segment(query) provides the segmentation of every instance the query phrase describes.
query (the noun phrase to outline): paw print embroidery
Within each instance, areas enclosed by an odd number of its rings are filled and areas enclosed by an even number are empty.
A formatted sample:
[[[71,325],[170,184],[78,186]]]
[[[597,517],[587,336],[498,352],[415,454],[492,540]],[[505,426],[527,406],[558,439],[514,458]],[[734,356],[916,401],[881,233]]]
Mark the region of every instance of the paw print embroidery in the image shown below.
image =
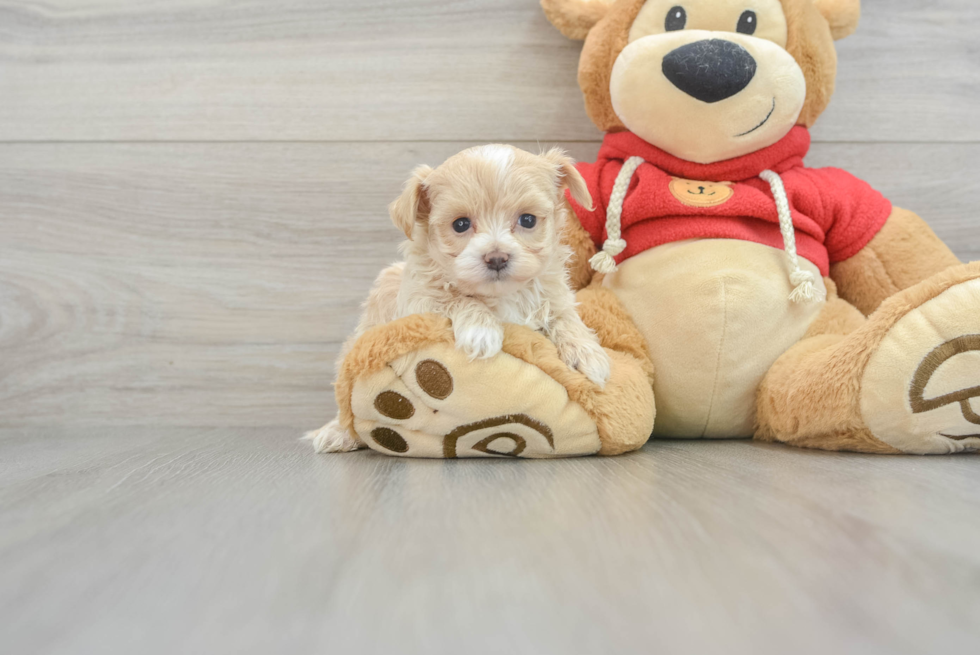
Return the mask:
[[[444,400],[452,394],[454,385],[452,377],[446,367],[434,360],[428,359],[420,362],[416,365],[415,372],[416,381],[422,390],[434,399]]]
[[[453,379],[446,367],[434,360],[429,359],[420,362],[416,365],[414,373],[417,384],[429,396],[438,400],[445,400],[453,392]],[[398,392],[387,390],[377,395],[374,401],[374,407],[381,415],[394,420],[403,421],[411,418],[415,415],[416,409],[410,400]],[[399,432],[389,427],[380,426],[373,429],[370,434],[372,440],[384,449],[399,454],[406,454],[409,449],[409,444]]]
[[[554,434],[547,425],[523,413],[516,413],[489,418],[459,426],[441,437],[443,457],[452,459],[461,456],[521,457],[531,455],[546,456],[554,452]],[[454,390],[454,379],[445,365],[433,359],[426,359],[417,363],[412,372],[418,387],[429,397],[437,401],[444,401],[452,395]],[[375,397],[373,404],[379,414],[395,421],[407,421],[415,417],[417,412],[424,416],[426,412],[437,415],[438,409],[417,408],[409,398],[393,390],[384,390]],[[407,438],[394,426],[377,426],[370,431],[370,439],[383,450],[400,455],[411,454],[411,439],[419,436]]]
[[[452,394],[454,385],[452,376],[444,365],[434,360],[428,359],[418,363],[414,370],[416,384],[429,396],[438,400],[444,400]],[[382,416],[398,421],[404,421],[413,417],[417,410],[410,400],[398,392],[387,390],[376,395],[373,405]],[[409,443],[398,431],[390,427],[380,426],[374,428],[370,434],[371,439],[384,449],[399,454],[406,454],[409,449]]]
[[[948,405],[958,404],[963,419],[969,424],[980,426],[980,416],[973,408],[970,402],[980,398],[980,386],[975,386],[953,390],[943,389],[942,381],[935,382],[937,371],[959,355],[980,351],[980,334],[962,336],[943,343],[928,354],[921,363],[916,371],[910,386],[909,401],[914,414],[920,414],[942,408]],[[980,437],[980,434],[967,434],[941,433],[941,435],[956,440]],[[939,391],[947,391],[929,398],[926,397],[927,387],[937,386]],[[975,382],[977,378],[973,377],[968,380]],[[968,381],[964,380],[957,380],[962,384]]]
[[[490,431],[490,434],[480,439],[470,446],[471,449],[490,455],[517,457],[527,448],[527,439],[511,431],[517,426],[536,433],[546,441],[552,451],[554,447],[553,432],[545,425],[524,414],[512,414],[484,420],[457,428],[444,437],[443,450],[445,458],[457,458],[457,446],[460,439],[475,432]],[[502,447],[513,443],[509,450],[498,450],[492,446]]]

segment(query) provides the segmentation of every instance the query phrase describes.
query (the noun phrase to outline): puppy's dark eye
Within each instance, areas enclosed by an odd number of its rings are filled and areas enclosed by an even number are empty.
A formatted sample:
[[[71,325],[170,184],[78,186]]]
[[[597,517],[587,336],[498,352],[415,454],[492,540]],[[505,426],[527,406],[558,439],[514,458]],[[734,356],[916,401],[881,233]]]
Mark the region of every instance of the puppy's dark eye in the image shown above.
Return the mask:
[[[683,30],[685,28],[687,20],[686,12],[684,8],[680,6],[673,6],[668,12],[665,22],[665,28],[667,32]]]
[[[740,18],[737,25],[737,32],[749,35],[753,35],[757,28],[757,17],[755,11],[747,10],[741,14]]]
[[[534,228],[537,220],[536,216],[529,214],[522,214],[519,219],[519,223],[521,227],[528,229]]]
[[[471,225],[471,219],[464,217],[455,220],[452,225],[455,232],[460,233],[464,233],[469,229]]]

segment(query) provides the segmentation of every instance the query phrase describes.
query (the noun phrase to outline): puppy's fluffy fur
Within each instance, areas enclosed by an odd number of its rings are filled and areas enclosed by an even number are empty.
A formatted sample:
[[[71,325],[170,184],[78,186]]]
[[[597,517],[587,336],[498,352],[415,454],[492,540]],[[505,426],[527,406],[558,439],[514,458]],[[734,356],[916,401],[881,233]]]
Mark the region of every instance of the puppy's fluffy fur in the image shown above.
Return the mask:
[[[589,207],[592,203],[586,184],[564,152],[556,148],[538,156],[504,144],[474,147],[453,156],[435,170],[421,165],[412,174],[400,197],[388,207],[393,221],[409,238],[400,248],[405,260],[382,271],[364,305],[364,312],[349,344],[371,327],[416,313],[437,313],[452,320],[456,346],[474,358],[490,358],[502,349],[504,322],[523,325],[549,336],[563,360],[602,388],[610,376],[610,362],[594,334],[579,318],[565,268],[572,251],[560,241],[568,210],[564,194],[566,187],[579,204]],[[348,451],[364,446],[356,436],[349,433],[335,420],[308,435],[318,452]]]

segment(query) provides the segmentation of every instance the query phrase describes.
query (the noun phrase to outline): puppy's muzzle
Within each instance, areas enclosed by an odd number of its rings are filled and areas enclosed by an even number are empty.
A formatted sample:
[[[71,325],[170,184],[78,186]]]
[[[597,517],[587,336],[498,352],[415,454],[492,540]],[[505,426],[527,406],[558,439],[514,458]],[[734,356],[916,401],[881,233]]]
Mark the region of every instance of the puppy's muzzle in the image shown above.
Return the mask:
[[[493,252],[487,254],[484,258],[487,268],[492,271],[498,273],[506,269],[509,263],[509,256],[505,253]]]

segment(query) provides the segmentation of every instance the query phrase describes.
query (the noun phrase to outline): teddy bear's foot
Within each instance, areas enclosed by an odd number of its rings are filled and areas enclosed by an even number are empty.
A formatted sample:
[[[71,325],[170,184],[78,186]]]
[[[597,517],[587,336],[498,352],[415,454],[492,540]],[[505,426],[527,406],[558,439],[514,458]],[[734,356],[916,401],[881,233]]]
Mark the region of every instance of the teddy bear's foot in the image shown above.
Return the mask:
[[[906,453],[940,454],[980,450],[980,267],[974,265],[955,269],[961,275],[973,272],[972,277],[955,283],[900,317],[882,338],[868,363],[861,380],[860,413],[869,430],[876,438]]]
[[[612,350],[613,374],[604,392],[560,360],[554,345],[541,335],[525,328],[506,325],[503,352],[489,359],[473,360],[455,346],[448,320],[430,315],[409,317],[372,329],[359,339],[345,359],[337,385],[342,424],[349,425],[368,447],[388,455],[431,458],[498,457],[546,458],[593,454],[616,454],[637,448],[649,438],[653,422],[653,397],[648,374],[634,357]]]
[[[596,453],[601,448],[596,425],[579,405],[569,400],[564,388],[539,369],[508,355],[499,355],[491,360],[471,360],[468,354],[448,343],[428,345],[392,360],[388,366],[355,382],[351,399],[355,430],[371,448],[393,455],[417,457],[520,457],[537,458]]]
[[[862,327],[847,335],[823,335],[806,338],[776,362],[760,389],[758,439],[781,441],[807,447],[889,453],[942,454],[980,449],[980,262],[952,268],[898,294],[884,302]]]

